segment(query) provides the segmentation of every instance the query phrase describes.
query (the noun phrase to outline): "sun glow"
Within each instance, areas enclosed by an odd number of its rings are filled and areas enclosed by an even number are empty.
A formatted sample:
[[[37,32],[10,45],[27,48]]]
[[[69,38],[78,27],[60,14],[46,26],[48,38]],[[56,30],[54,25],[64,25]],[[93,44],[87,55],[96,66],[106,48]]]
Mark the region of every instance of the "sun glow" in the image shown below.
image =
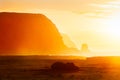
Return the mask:
[[[118,26],[112,25],[110,22],[111,26],[105,28],[105,32],[108,36],[109,37],[113,38],[114,39],[120,39],[120,28],[119,30],[120,26],[119,28],[120,24]]]
[[[120,39],[120,16],[115,14],[111,16],[105,21],[104,22],[105,26],[103,30],[103,32],[109,36],[110,37],[114,39]]]

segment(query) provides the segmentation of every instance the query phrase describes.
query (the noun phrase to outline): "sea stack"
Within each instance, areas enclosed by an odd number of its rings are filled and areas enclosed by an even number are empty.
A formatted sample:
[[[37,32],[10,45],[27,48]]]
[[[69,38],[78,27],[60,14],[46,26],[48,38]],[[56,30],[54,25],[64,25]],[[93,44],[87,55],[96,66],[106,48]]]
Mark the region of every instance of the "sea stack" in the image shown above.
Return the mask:
[[[87,44],[82,44],[81,51],[81,52],[85,52],[86,53],[90,52]]]

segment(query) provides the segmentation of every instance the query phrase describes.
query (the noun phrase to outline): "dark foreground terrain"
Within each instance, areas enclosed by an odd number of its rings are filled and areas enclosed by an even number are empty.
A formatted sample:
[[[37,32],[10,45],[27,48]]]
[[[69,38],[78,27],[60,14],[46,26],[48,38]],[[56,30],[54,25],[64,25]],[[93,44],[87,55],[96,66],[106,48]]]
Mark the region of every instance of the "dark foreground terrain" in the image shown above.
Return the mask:
[[[96,57],[85,59],[87,60],[78,59],[70,60],[72,59],[67,60],[63,59],[43,59],[43,57],[39,56],[1,56],[0,59],[0,80],[120,80],[120,57]],[[51,70],[51,65],[56,62],[60,61],[58,62],[69,63],[74,63],[75,65],[75,66],[79,67],[79,70],[75,71],[68,71],[62,72],[62,70],[57,71]]]

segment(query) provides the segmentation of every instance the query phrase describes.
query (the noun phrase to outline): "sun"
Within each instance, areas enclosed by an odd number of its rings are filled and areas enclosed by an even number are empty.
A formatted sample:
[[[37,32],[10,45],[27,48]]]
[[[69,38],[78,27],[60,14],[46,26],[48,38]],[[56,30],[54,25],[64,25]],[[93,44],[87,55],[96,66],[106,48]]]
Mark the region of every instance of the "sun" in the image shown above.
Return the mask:
[[[114,38],[118,38],[116,39],[120,38],[120,27],[115,26],[112,25],[110,26],[106,28],[105,27],[105,32],[109,37]],[[118,25],[120,26],[120,24]]]
[[[104,20],[105,26],[103,30],[103,32],[109,36],[109,37],[117,39],[120,39],[120,15],[114,15],[112,16],[105,21]]]

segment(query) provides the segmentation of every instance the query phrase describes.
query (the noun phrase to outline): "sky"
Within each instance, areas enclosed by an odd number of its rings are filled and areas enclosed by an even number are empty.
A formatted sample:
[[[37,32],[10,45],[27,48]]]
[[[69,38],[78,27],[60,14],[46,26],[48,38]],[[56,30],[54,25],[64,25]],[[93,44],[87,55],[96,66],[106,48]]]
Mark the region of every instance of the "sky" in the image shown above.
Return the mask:
[[[102,52],[111,51],[120,52],[120,14],[120,0],[0,0],[0,11],[3,12],[9,11],[12,12],[23,12],[28,13],[26,12],[35,13],[40,13],[45,14],[48,18],[52,20],[52,21],[56,26],[61,33],[67,34],[76,45],[78,49],[80,49],[82,44],[84,43],[88,44],[89,47],[91,51],[104,51]]]

